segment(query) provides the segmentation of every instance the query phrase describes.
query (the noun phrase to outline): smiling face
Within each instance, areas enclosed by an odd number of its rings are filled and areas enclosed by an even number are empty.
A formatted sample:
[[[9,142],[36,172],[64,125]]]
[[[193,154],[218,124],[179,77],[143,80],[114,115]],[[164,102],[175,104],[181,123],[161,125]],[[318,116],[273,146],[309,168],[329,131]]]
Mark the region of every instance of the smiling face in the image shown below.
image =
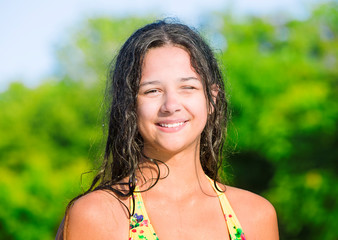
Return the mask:
[[[166,154],[170,155],[184,151],[199,150],[200,136],[205,126],[207,119],[207,104],[202,81],[198,75],[191,66],[189,54],[181,48],[173,46],[164,46],[150,49],[145,56],[139,90],[137,99],[138,129],[144,141],[144,154],[150,157],[159,159]]]

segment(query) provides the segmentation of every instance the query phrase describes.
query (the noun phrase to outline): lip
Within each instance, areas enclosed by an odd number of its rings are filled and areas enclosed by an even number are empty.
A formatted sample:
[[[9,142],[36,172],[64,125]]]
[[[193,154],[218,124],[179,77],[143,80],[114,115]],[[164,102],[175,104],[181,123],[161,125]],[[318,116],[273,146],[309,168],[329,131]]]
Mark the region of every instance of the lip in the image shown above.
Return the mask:
[[[172,124],[182,122],[186,122],[189,120],[185,119],[167,119],[159,121],[155,124]]]
[[[177,119],[175,120],[169,120],[161,121],[155,124],[159,130],[163,131],[168,133],[177,132],[184,128],[187,125],[188,121],[188,120],[181,119]]]

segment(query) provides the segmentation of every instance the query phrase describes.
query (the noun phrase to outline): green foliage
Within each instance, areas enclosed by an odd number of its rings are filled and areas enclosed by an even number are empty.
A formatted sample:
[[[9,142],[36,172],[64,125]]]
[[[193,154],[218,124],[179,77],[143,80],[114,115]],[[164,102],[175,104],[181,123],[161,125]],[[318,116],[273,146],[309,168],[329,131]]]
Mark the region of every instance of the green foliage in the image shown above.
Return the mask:
[[[0,127],[1,136],[0,143],[1,160],[0,165],[0,226],[1,236],[7,236],[6,239],[52,239],[55,234],[55,228],[63,213],[65,205],[70,198],[79,193],[80,177],[82,173],[90,169],[88,158],[90,149],[97,149],[96,145],[90,147],[91,139],[97,139],[101,129],[97,127],[97,120],[99,105],[97,91],[84,87],[82,83],[78,83],[67,80],[46,82],[36,89],[31,90],[18,83],[12,84],[9,90],[0,95],[0,109],[1,114]]]
[[[233,122],[230,131],[230,141],[237,143],[237,153],[228,160],[234,168],[234,182],[238,185],[264,195],[275,205],[279,216],[281,239],[299,239],[300,236],[307,239],[335,239],[335,233],[330,230],[338,227],[337,222],[333,220],[338,216],[336,197],[338,193],[336,159],[338,155],[337,144],[338,135],[337,68],[337,36],[338,14],[337,9],[329,5],[321,7],[314,12],[311,18],[305,21],[292,21],[279,26],[254,18],[245,24],[237,24],[226,18],[223,33],[228,39],[228,48],[222,57],[227,67],[228,80],[230,84],[230,104],[232,108]]]
[[[235,152],[227,158],[233,170],[225,170],[225,174],[233,174],[233,185],[245,188],[265,196],[275,205],[279,218],[281,239],[335,239],[338,213],[336,198],[338,194],[337,181],[337,129],[338,105],[337,96],[338,16],[336,4],[332,3],[317,8],[306,21],[288,21],[276,24],[257,18],[252,18],[246,22],[239,23],[226,16],[222,17],[223,27],[220,31],[227,41],[227,48],[218,56],[225,65],[229,99],[232,113],[228,144]],[[73,197],[81,192],[81,173],[94,169],[101,158],[103,143],[102,125],[105,108],[103,102],[105,77],[109,63],[119,47],[134,30],[145,24],[149,20],[136,18],[120,19],[97,18],[89,20],[73,33],[68,41],[57,48],[58,65],[56,77],[47,79],[36,89],[29,89],[19,83],[13,83],[8,90],[0,95],[0,239],[53,239],[67,203]],[[87,177],[83,182],[86,188],[91,177]]]

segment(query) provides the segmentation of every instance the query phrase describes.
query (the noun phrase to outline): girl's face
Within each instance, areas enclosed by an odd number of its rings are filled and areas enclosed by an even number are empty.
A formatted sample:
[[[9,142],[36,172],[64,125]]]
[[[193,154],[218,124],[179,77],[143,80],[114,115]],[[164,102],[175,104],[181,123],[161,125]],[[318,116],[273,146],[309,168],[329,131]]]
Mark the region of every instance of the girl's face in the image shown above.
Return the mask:
[[[173,46],[163,46],[165,47],[154,48],[149,50],[145,57],[137,100],[138,128],[141,135],[144,141],[144,154],[150,157],[161,159],[161,156],[170,155],[184,151],[199,149],[200,136],[206,124],[208,111],[206,97],[204,91],[203,84],[200,78],[191,66],[189,54],[181,48]]]

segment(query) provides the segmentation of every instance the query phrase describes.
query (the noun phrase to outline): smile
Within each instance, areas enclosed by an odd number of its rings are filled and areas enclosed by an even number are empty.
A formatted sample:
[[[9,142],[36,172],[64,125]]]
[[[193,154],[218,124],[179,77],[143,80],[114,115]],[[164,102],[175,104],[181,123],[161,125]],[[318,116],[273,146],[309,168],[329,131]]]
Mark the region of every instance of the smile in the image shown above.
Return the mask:
[[[178,127],[184,124],[186,122],[180,122],[176,123],[168,124],[160,123],[158,124],[159,126],[167,128],[173,128]]]

